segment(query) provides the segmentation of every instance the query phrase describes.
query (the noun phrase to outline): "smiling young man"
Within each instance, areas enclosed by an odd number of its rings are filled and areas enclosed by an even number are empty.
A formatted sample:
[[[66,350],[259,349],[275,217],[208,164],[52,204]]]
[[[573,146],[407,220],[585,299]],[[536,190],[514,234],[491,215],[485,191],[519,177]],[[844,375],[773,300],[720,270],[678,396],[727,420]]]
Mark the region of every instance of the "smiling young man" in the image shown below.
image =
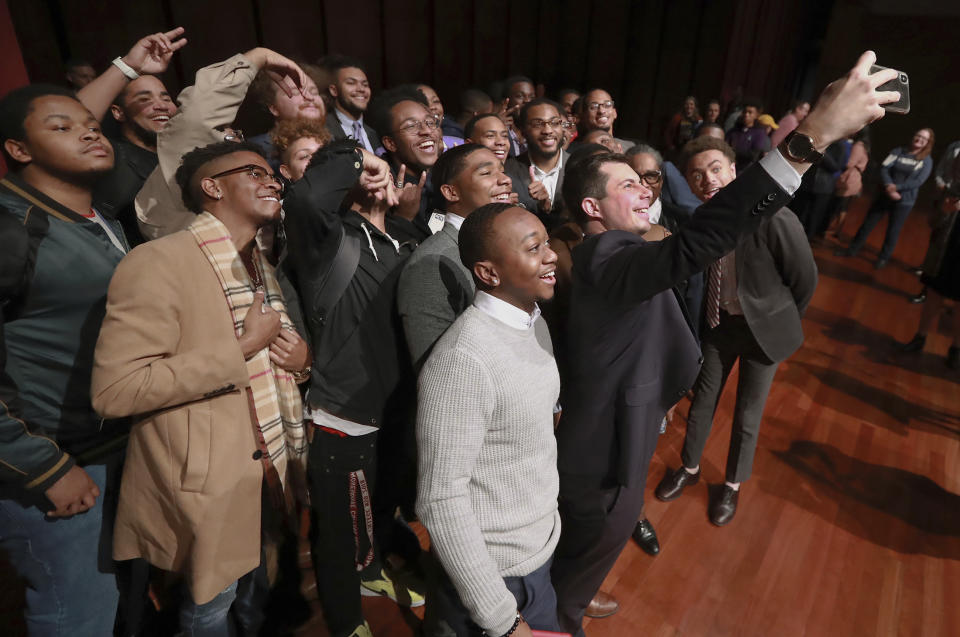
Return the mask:
[[[65,88],[33,84],[8,93],[0,102],[0,145],[10,171],[0,182],[0,273],[0,518],[0,546],[17,576],[28,584],[24,620],[31,635],[112,635],[118,600],[117,584],[109,554],[110,520],[127,428],[126,423],[101,419],[90,404],[90,376],[93,365],[93,346],[99,333],[109,279],[128,248],[120,224],[97,209],[92,195],[93,184],[112,169],[115,156],[94,115]]]
[[[403,86],[380,94],[371,108],[371,115],[377,127],[382,132],[382,143],[387,152],[386,157],[391,166],[399,193],[399,202],[392,214],[399,222],[400,240],[422,241],[442,227],[444,215],[430,212],[438,208],[437,195],[429,174],[441,153],[441,135],[440,122],[430,110],[423,94],[409,86]]]
[[[111,116],[120,124],[121,137],[113,142],[116,157],[115,166],[112,172],[97,184],[96,199],[111,205],[127,236],[135,246],[143,241],[137,223],[134,202],[136,196],[150,174],[158,166],[157,136],[177,111],[177,106],[160,79],[151,75],[143,75],[129,82],[110,107]]]
[[[561,107],[550,99],[538,98],[525,104],[515,119],[527,142],[527,151],[517,157],[508,159],[505,166],[506,172],[512,179],[521,204],[540,218],[549,229],[561,224],[560,217],[563,207],[561,194],[565,164],[569,155],[562,147],[564,119],[561,115]]]
[[[741,238],[733,250],[708,267],[706,303],[704,307],[703,362],[694,390],[681,457],[683,466],[667,473],[654,492],[660,501],[670,501],[680,496],[684,488],[700,479],[700,462],[723,387],[734,364],[739,360],[738,384],[723,492],[709,505],[709,520],[719,527],[730,522],[736,511],[741,483],[750,477],[763,410],[777,367],[803,343],[801,317],[813,295],[817,280],[816,264],[800,222],[789,208],[783,207],[773,215],[764,217],[756,231]],[[705,137],[691,141],[683,148],[681,157],[689,186],[703,202],[709,201],[736,178],[735,153],[725,142]]]
[[[596,88],[585,93],[580,100],[580,109],[578,120],[581,136],[593,130],[603,130],[613,136],[613,127],[618,115],[615,102],[609,92],[603,89]],[[625,152],[634,144],[624,139],[614,138]]]
[[[481,145],[492,151],[499,161],[503,163],[507,161],[510,144],[509,130],[497,113],[485,113],[474,116],[465,126],[466,143],[473,143]]]
[[[261,562],[261,533],[271,519],[283,518],[284,490],[302,484],[306,445],[297,380],[309,379],[310,348],[292,327],[272,266],[256,247],[256,231],[279,218],[282,187],[256,145],[249,142],[221,142],[188,152],[177,175],[186,206],[198,216],[188,229],[139,246],[120,263],[110,285],[103,327],[97,343],[91,391],[95,409],[106,418],[133,418],[115,526],[114,555],[117,560],[144,559],[159,569],[183,574],[186,584],[179,622],[184,635],[229,633],[231,605],[239,599],[235,612],[244,632],[255,634],[264,616],[256,601],[264,599],[265,564]],[[273,502],[274,512],[262,510],[262,502]]]
[[[875,91],[896,72],[868,73],[876,55],[866,51],[849,74],[825,88],[817,107],[787,142],[706,201],[682,230],[658,242],[647,242],[637,235],[649,227],[648,215],[652,194],[622,156],[602,155],[571,164],[565,178],[565,199],[588,236],[573,252],[573,282],[565,346],[574,382],[563,385],[563,412],[557,433],[561,512],[564,530],[555,554],[553,576],[558,598],[558,615],[565,630],[580,636],[583,612],[628,541],[642,507],[645,482],[664,413],[690,389],[701,367],[700,349],[670,288],[735,248],[740,237],[755,230],[763,218],[783,208],[800,184],[800,176],[828,145],[884,115],[882,104],[898,99],[898,93]]]
[[[434,344],[455,319],[473,300],[475,288],[471,274],[461,262],[458,245],[459,230],[466,218],[481,206],[492,203],[509,203],[512,189],[511,180],[505,173],[501,162],[489,149],[476,144],[465,144],[445,152],[434,167],[433,176],[445,203],[444,227],[422,243],[407,262],[400,278],[398,293],[398,307],[403,324],[407,344],[415,369],[419,370]]]
[[[327,126],[334,140],[352,138],[359,142],[363,148],[374,153],[381,145],[381,140],[377,132],[363,120],[371,99],[371,88],[361,61],[345,55],[333,54],[321,59],[320,64],[331,76],[331,82],[326,88],[334,103],[334,112],[327,119]]]
[[[529,637],[531,629],[558,630],[555,595],[550,580],[550,562],[560,534],[557,495],[556,443],[553,433],[553,413],[559,391],[559,379],[548,329],[536,303],[554,296],[556,255],[549,247],[545,228],[533,214],[506,203],[485,205],[472,213],[461,227],[459,250],[464,264],[471,272],[478,290],[476,298],[439,340],[420,374],[417,426],[419,465],[417,512],[431,536],[431,549],[443,568],[430,571],[430,597],[425,624],[426,634],[486,635]]]

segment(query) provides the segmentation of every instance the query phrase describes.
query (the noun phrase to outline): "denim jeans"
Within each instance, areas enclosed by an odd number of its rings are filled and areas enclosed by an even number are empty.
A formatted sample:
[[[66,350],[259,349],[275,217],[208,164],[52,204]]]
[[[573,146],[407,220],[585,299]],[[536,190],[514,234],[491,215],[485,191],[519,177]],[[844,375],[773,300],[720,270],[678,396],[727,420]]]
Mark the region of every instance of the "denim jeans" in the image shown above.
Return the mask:
[[[113,634],[119,595],[111,557],[112,529],[120,464],[120,456],[113,462],[83,467],[100,489],[101,494],[92,509],[69,518],[49,518],[35,506],[12,498],[0,499],[0,551],[5,552],[16,572],[26,583],[26,603],[25,620],[30,637],[65,636],[97,636]]]
[[[235,581],[210,601],[199,605],[194,602],[187,583],[183,581],[183,600],[179,610],[180,630],[179,637],[215,637],[254,636],[258,634],[265,618],[264,612],[270,587],[267,573],[265,557],[261,549],[261,562],[259,566]]]

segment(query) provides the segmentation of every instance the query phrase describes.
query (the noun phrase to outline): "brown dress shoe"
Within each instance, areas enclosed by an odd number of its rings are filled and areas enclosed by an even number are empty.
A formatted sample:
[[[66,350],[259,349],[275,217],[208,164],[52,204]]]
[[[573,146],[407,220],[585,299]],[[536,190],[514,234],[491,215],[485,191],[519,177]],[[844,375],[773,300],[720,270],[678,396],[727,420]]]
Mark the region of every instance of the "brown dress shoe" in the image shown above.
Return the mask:
[[[585,615],[592,618],[602,618],[611,616],[619,610],[619,602],[611,595],[603,591],[598,591],[586,608]]]

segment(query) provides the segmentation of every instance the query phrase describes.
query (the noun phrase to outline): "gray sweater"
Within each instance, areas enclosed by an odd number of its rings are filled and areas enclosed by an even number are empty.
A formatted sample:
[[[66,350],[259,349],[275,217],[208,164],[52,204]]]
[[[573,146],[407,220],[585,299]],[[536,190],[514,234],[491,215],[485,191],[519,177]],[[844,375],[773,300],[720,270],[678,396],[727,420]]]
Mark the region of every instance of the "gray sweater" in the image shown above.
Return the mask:
[[[517,612],[516,600],[504,584],[503,577],[528,575],[550,560],[560,535],[560,519],[557,507],[558,481],[556,444],[553,429],[553,409],[559,394],[559,379],[547,325],[539,318],[532,329],[516,329],[470,305],[439,340],[420,374],[417,431],[419,458],[417,513],[429,532],[433,548],[473,620],[489,634],[501,635],[511,628]]]

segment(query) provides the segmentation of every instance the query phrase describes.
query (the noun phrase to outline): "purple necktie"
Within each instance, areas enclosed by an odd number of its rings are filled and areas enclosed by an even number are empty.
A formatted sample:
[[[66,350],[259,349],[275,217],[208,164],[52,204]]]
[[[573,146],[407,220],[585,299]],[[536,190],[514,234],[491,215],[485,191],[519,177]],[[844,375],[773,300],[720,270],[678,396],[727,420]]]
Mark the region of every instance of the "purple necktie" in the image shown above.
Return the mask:
[[[364,145],[362,133],[362,124],[358,121],[353,121],[353,135],[354,139]]]

